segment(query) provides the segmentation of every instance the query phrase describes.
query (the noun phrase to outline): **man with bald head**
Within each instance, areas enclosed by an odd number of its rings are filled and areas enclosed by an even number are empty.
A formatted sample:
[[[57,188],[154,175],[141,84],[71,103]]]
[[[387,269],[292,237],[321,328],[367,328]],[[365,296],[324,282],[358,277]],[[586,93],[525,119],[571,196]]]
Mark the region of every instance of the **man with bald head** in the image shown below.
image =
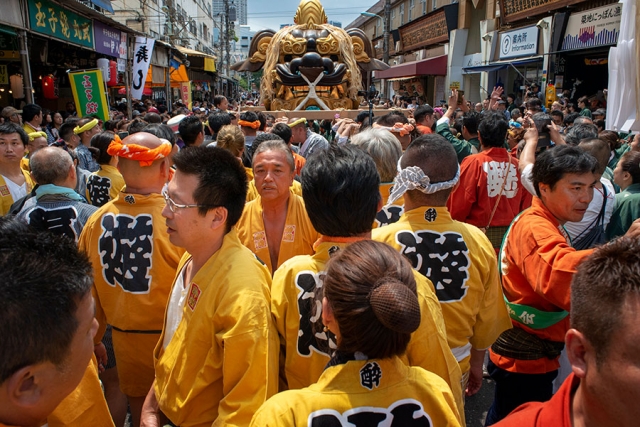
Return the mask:
[[[134,426],[139,426],[142,404],[154,378],[153,351],[162,330],[164,313],[176,269],[184,251],[170,243],[161,213],[166,204],[161,192],[169,177],[171,145],[169,141],[162,140],[147,132],[139,132],[120,141],[113,140],[108,149],[110,155],[119,157],[119,169],[125,181],[125,187],[117,197],[103,206],[90,218],[80,238],[79,247],[89,255],[94,269],[94,296],[96,300],[96,316],[101,326],[95,339],[96,344],[100,342],[107,323],[113,328],[113,342],[121,388],[128,398]]]
[[[482,367],[486,350],[504,330],[511,328],[508,313],[502,297],[495,251],[485,234],[473,225],[453,220],[447,206],[447,202],[460,177],[460,169],[457,161],[458,155],[450,142],[441,135],[431,134],[421,136],[412,142],[401,159],[388,205],[404,195],[404,213],[396,223],[372,230],[372,238],[390,245],[406,257],[417,271],[432,282],[441,305],[449,345],[460,366],[463,377],[463,389],[468,397],[478,391],[482,383],[483,372]]]
[[[32,179],[39,185],[35,191],[35,196],[27,200],[18,214],[18,218],[40,230],[65,235],[77,242],[84,225],[97,208],[86,203],[82,196],[74,191],[77,179],[75,166],[69,153],[57,147],[45,147],[32,154],[30,163]]]

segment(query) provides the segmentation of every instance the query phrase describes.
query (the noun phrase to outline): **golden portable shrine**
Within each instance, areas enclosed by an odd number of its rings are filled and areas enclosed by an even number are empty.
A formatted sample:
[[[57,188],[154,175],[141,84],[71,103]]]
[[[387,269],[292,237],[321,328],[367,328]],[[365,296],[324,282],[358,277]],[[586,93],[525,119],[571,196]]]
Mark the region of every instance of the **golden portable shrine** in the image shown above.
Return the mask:
[[[276,32],[269,30],[260,31],[254,37],[250,47],[249,58],[232,65],[232,70],[255,72],[265,68],[260,87],[260,94],[266,110],[287,110],[291,111],[320,110],[357,109],[360,102],[358,93],[363,87],[363,74],[371,71],[388,69],[388,65],[374,57],[375,53],[371,42],[362,30],[355,28],[346,30],[329,24],[323,7],[318,0],[301,0],[294,17],[294,25],[283,28]]]

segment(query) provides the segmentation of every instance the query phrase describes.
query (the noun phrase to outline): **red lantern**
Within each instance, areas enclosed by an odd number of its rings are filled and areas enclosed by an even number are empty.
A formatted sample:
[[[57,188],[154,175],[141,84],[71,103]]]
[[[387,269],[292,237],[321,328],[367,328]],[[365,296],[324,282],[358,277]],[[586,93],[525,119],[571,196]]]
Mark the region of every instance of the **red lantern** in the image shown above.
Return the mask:
[[[110,78],[107,82],[107,86],[109,87],[117,85],[118,83],[117,62],[112,60],[110,61],[109,62],[109,74]]]
[[[51,75],[47,75],[42,78],[42,88],[43,94],[46,99],[58,99],[58,94],[56,81],[57,79]]]

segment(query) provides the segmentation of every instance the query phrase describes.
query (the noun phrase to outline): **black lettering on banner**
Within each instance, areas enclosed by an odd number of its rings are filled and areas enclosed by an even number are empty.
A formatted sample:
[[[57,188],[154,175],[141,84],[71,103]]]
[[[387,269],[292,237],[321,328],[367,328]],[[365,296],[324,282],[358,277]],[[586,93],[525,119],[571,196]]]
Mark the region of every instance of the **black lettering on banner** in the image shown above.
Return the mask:
[[[142,70],[138,70],[137,73],[137,82],[134,77],[134,81],[132,85],[134,89],[138,90],[142,87],[143,81],[143,76],[144,78],[143,72]]]
[[[135,293],[148,293],[150,288],[151,280],[150,270],[152,265],[153,245],[153,229],[152,216],[148,214],[142,214],[135,217],[124,214],[115,215],[110,213],[103,216],[101,223],[103,231],[99,239],[99,253],[105,281],[112,286],[120,285],[124,291]]]
[[[67,236],[77,242],[78,236],[74,226],[78,219],[78,212],[73,206],[65,206],[58,208],[47,209],[40,207],[36,207],[27,214],[27,219],[28,223],[38,230],[45,231],[49,231],[55,234]]]
[[[377,226],[380,227],[394,223],[398,221],[404,212],[404,207],[402,206],[391,205],[383,207],[376,215],[375,220]]]
[[[396,241],[402,246],[401,253],[407,257],[415,269],[431,280],[435,287],[437,298],[442,302],[448,302],[459,301],[465,297],[468,287],[466,283],[469,277],[468,270],[470,263],[467,246],[463,238],[459,233],[451,232],[439,233],[428,230],[422,230],[415,233],[408,231],[402,231],[396,234]]]
[[[87,181],[87,189],[89,193],[89,197],[92,205],[100,207],[107,203],[110,198],[111,180],[107,177],[102,177],[98,175],[92,174]]]
[[[325,409],[316,411],[309,415],[308,420],[308,425],[314,427],[374,427],[383,425],[391,427],[431,427],[432,423],[431,418],[425,413],[421,403],[413,399],[403,399],[394,403],[387,408],[365,407],[354,408],[347,411],[342,414],[332,409]]]
[[[336,340],[334,335],[330,332],[324,332],[321,315],[322,311],[321,300],[316,298],[316,293],[322,293],[322,280],[324,272],[315,273],[311,271],[302,271],[296,275],[295,284],[299,290],[298,297],[298,308],[300,316],[300,320],[297,344],[297,350],[299,355],[307,357],[311,356],[312,349],[318,353],[329,357],[328,351],[336,350]]]

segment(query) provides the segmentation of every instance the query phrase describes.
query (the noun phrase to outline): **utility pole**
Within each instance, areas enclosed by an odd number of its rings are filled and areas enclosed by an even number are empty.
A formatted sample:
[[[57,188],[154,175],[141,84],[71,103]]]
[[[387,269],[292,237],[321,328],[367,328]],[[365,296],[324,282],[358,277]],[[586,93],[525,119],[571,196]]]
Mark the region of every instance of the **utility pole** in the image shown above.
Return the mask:
[[[390,30],[391,8],[391,0],[385,0],[384,15],[384,19],[383,26],[384,24],[383,37],[383,62],[389,64],[389,40]]]
[[[225,14],[225,29],[224,33],[225,37],[224,41],[225,45],[225,73],[228,78],[230,71],[230,22],[229,15],[230,9],[229,0],[224,0]]]

